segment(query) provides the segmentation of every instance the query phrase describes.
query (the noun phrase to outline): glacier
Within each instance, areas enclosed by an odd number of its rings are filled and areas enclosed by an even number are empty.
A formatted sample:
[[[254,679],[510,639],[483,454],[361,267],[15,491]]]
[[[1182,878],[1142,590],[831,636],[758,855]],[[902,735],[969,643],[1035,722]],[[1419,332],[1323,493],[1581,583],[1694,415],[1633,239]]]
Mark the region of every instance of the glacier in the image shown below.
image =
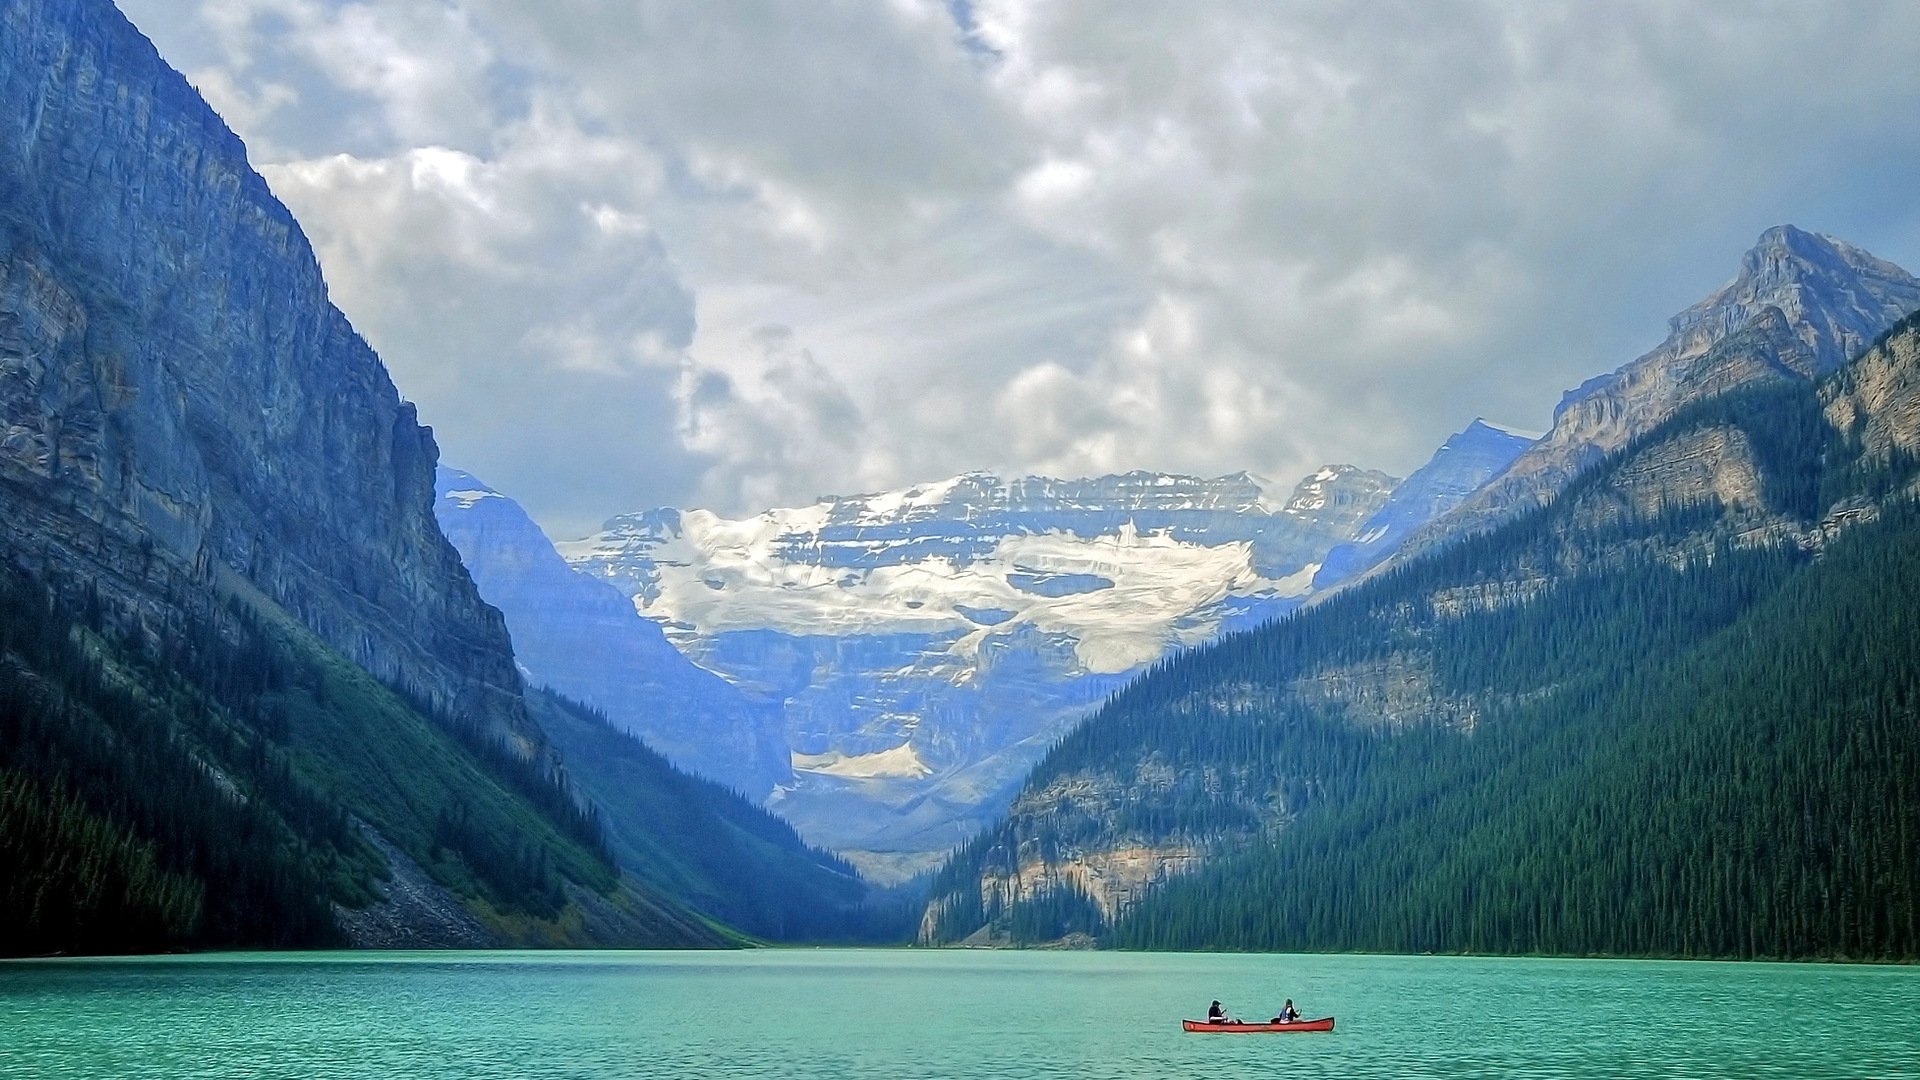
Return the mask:
[[[789,819],[809,842],[837,850],[877,882],[899,881],[927,868],[1002,812],[1029,768],[1070,727],[1157,659],[1288,613],[1382,559],[1404,535],[1466,498],[1529,445],[1528,439],[1477,420],[1404,482],[1380,472],[1333,464],[1286,486],[1247,472],[1207,478],[1144,471],[1080,479],[971,473],[888,491],[837,496],[733,519],[706,509],[657,508],[614,517],[592,536],[553,544],[510,498],[458,470],[443,470],[436,512],[487,600],[502,609],[527,678],[594,705],[686,768],[729,784]]]
[[[1082,479],[995,476],[981,471],[891,491],[832,497],[733,520],[707,510],[660,508],[614,518],[597,535],[556,545],[573,568],[621,590],[690,660],[781,711],[793,777],[766,798],[811,841],[838,850],[876,879],[894,880],[926,867],[997,814],[1029,766],[1066,729],[1155,659],[1296,608],[1312,589],[1326,551],[1358,537],[1358,527],[1386,505],[1397,479],[1351,466],[1330,466],[1286,488],[1246,472],[1212,478],[1141,472]]]

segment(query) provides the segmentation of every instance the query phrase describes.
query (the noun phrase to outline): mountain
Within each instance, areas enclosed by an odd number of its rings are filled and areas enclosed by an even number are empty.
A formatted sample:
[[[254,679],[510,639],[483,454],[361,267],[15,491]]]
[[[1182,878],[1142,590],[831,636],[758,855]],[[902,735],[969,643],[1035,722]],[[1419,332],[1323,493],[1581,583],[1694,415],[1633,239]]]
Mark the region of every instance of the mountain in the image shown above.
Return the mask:
[[[306,237],[247,162],[241,142],[106,0],[20,0],[0,7],[0,934],[0,954],[145,951],[202,947],[609,945],[652,947],[740,944],[747,934],[825,935],[865,917],[862,884],[755,806],[686,776],[582,710],[524,690],[502,616],[484,601],[433,518],[436,447],[373,353],[331,302]]]
[[[0,593],[10,614],[0,664],[6,728],[0,746],[8,951],[341,942],[487,943],[559,935],[563,911],[589,936],[662,944],[722,938],[665,903],[623,891],[592,827],[559,784],[545,734],[529,719],[501,619],[479,597],[430,516],[434,443],[327,294],[306,239],[247,163],[241,143],[109,3],[34,0],[0,11],[0,481],[8,512],[0,518]]]
[[[1547,500],[1583,470],[1687,404],[1753,381],[1816,379],[1838,368],[1920,303],[1920,282],[1901,268],[1840,240],[1783,225],[1768,229],[1742,258],[1734,279],[1669,320],[1666,340],[1648,353],[1567,393],[1556,409],[1551,429],[1499,476],[1447,514],[1413,533],[1397,552],[1401,562],[1470,533],[1482,531]]]
[[[1356,540],[1333,548],[1325,556],[1313,580],[1316,591],[1324,591],[1373,567],[1399,549],[1409,535],[1453,510],[1495,477],[1506,471],[1537,438],[1476,419],[1469,427],[1449,438],[1421,468],[1396,487],[1382,508],[1364,523]]]
[[[356,663],[440,712],[461,716],[536,753],[499,616],[480,601],[429,514],[435,447],[371,350],[330,302],[312,251],[292,218],[248,165],[242,143],[109,3],[39,0],[6,6],[0,157],[0,346],[5,352],[0,464],[18,509],[4,524],[10,551],[31,553],[40,573],[90,579],[124,604],[136,607],[142,594],[245,580]],[[132,564],[112,561],[121,548],[136,549]],[[165,581],[178,568],[192,583]]]
[[[1061,743],[1032,773],[1005,821],[967,846],[937,877],[921,934],[929,941],[1036,941],[1086,931],[1113,945],[1160,948],[1327,949],[1914,960],[1920,953],[1920,859],[1909,840],[1920,828],[1920,621],[1920,317],[1909,317],[1852,364],[1821,378],[1760,378],[1690,402],[1592,464],[1549,501],[1479,535],[1351,586],[1298,615],[1162,662]]]
[[[573,571],[518,504],[464,472],[443,467],[437,473],[435,515],[450,542],[456,547],[485,600],[502,611],[512,636],[516,659],[530,681],[604,713],[618,728],[643,734],[648,744],[685,769],[720,782],[760,801],[793,776],[777,707],[753,701],[726,680],[691,663],[667,640],[657,624],[637,613],[627,596],[604,582]]]
[[[897,491],[839,497],[734,521],[703,510],[660,509],[613,519],[598,535],[558,546],[572,567],[621,589],[691,660],[780,711],[795,778],[768,801],[811,841],[840,852],[881,878],[900,878],[929,864],[991,819],[1048,745],[1129,678],[1163,655],[1292,609],[1305,597],[1328,550],[1358,537],[1361,525],[1384,506],[1396,482],[1383,474],[1336,465],[1282,490],[1245,473],[1210,479],[1140,472],[1081,480],[970,474]]]

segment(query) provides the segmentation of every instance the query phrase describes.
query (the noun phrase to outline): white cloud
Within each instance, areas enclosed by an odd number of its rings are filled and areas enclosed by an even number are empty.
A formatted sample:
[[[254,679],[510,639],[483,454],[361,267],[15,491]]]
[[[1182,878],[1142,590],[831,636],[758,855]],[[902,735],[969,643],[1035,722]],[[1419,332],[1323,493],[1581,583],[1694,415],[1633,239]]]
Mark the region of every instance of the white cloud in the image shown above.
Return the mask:
[[[1897,2],[1757,9],[1730,5],[1115,3],[1104,0],[974,0],[962,25],[936,0],[824,0],[820,4],[466,0],[126,0],[128,9],[240,130],[315,238],[337,299],[374,340],[451,452],[555,523],[577,524],[649,502],[708,503],[729,513],[981,468],[1074,473],[1138,467],[1297,474],[1332,459],[1403,472],[1476,413],[1540,426],[1561,389],[1624,360],[1660,336],[1662,317],[1717,285],[1758,231],[1781,220],[1833,232],[1896,260],[1920,259],[1920,214],[1906,194],[1920,154],[1920,86],[1910,76],[1920,8]]]
[[[857,473],[867,419],[841,383],[796,341],[790,328],[770,323],[754,330],[730,359],[732,373],[688,360],[683,366],[676,392],[680,433],[689,447],[710,456],[717,463],[703,476],[702,501],[709,505],[775,506],[797,502],[794,494],[810,481],[821,494],[832,492]]]
[[[488,477],[557,527],[578,532],[608,515],[594,504],[620,492],[637,499],[656,494],[648,479],[655,471],[693,475],[702,467],[696,451],[675,439],[671,392],[693,332],[693,300],[641,211],[661,181],[658,162],[624,142],[587,136],[565,119],[537,109],[533,118],[502,132],[490,157],[428,146],[377,160],[341,155],[264,167],[268,180],[310,231],[337,301],[384,357],[402,391],[421,403],[422,419],[435,426],[447,459]]]

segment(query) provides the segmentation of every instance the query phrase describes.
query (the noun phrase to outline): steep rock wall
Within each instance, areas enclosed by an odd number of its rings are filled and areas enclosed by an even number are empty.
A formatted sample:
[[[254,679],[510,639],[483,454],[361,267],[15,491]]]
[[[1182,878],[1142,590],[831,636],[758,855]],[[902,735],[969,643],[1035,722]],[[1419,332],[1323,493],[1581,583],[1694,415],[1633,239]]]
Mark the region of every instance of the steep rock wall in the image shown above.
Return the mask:
[[[52,576],[95,581],[118,602],[161,620],[169,606],[207,603],[223,581],[250,584],[377,676],[457,722],[475,724],[536,753],[542,741],[526,717],[502,619],[482,602],[431,515],[436,447],[371,350],[332,303],[306,237],[247,162],[243,144],[107,0],[15,0],[0,11],[0,480],[8,511],[0,529],[9,556]]]
[[[1413,533],[1384,566],[1399,565],[1466,535],[1483,531],[1547,501],[1582,471],[1685,406],[1735,388],[1775,380],[1811,381],[1838,369],[1920,304],[1920,282],[1901,268],[1845,242],[1785,225],[1768,229],[1743,258],[1733,280],[1669,320],[1667,338],[1653,350],[1568,392],[1555,412],[1552,428],[1502,473],[1443,516]]]

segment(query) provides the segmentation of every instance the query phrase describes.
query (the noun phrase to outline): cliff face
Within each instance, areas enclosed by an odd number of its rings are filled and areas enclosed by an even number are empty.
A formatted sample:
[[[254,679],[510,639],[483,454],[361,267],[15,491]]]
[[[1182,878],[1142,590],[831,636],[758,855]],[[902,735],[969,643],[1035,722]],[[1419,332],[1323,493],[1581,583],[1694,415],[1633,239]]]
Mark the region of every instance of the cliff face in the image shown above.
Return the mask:
[[[166,610],[224,593],[264,594],[368,671],[448,718],[476,725],[535,753],[542,740],[527,720],[502,618],[482,601],[431,516],[436,447],[367,345],[332,304],[306,237],[247,162],[243,145],[140,33],[103,0],[18,0],[0,14],[0,289],[0,476],[9,509],[0,530],[10,557],[50,579],[87,580],[123,606],[142,610],[164,636]]]
[[[1920,307],[1920,281],[1897,266],[1840,240],[1784,225],[1767,230],[1743,257],[1734,279],[1669,320],[1667,338],[1652,351],[1567,393],[1555,412],[1552,428],[1502,473],[1451,512],[1412,534],[1391,560],[1395,565],[1460,537],[1485,530],[1548,500],[1583,470],[1685,405],[1740,386],[1769,381],[1807,381],[1832,373],[1908,313]]]

